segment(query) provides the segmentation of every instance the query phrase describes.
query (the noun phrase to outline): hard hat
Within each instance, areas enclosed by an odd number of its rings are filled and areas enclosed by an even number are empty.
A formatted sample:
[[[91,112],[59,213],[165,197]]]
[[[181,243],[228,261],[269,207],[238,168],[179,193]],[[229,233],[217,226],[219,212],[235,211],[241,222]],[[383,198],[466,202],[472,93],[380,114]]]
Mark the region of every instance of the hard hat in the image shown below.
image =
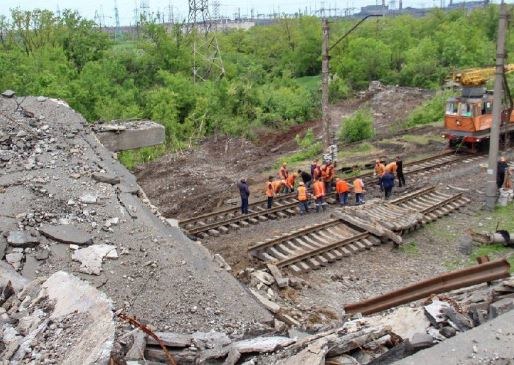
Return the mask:
[[[299,184],[300,186],[304,186],[304,182],[300,182]]]
[[[287,162],[284,161],[282,164],[283,165],[287,165]]]

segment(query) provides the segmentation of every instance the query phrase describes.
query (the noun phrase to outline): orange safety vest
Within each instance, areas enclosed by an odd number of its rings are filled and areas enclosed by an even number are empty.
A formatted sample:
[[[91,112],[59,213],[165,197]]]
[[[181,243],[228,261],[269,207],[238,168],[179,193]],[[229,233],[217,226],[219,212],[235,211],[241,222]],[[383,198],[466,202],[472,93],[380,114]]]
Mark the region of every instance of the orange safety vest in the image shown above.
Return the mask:
[[[376,174],[380,176],[382,176],[384,174],[385,170],[385,166],[381,163],[376,163],[374,169]]]
[[[322,181],[317,181],[313,184],[312,189],[313,187],[313,193],[316,199],[317,198],[324,197],[325,195],[325,187]]]
[[[339,193],[344,193],[349,191],[349,187],[348,183],[344,180],[338,180],[336,184],[336,192]]]
[[[297,199],[301,202],[305,201],[308,199],[307,190],[305,186],[299,186],[297,190],[298,190]]]
[[[393,161],[385,166],[385,172],[393,173],[394,174],[396,172],[397,168],[396,162]]]
[[[279,193],[277,192],[279,191],[282,184],[282,181],[280,180],[276,180],[271,183],[273,188],[273,190],[275,193]]]
[[[334,176],[334,166],[332,165],[328,165],[330,166],[327,166],[325,170],[326,170],[325,175],[325,181],[327,181],[328,182],[333,180]]]
[[[295,183],[295,178],[297,177],[293,174],[289,174],[286,180],[286,184],[288,188],[293,188]]]
[[[282,166],[279,171],[279,178],[283,180],[287,179],[288,175],[288,169],[283,166]]]
[[[266,196],[270,197],[274,197],[275,193],[273,185],[273,183],[268,181],[266,184],[266,187],[265,192]]]
[[[357,193],[362,193],[363,191],[364,185],[361,179],[359,178],[358,178],[354,180],[353,184],[354,188],[354,192]]]

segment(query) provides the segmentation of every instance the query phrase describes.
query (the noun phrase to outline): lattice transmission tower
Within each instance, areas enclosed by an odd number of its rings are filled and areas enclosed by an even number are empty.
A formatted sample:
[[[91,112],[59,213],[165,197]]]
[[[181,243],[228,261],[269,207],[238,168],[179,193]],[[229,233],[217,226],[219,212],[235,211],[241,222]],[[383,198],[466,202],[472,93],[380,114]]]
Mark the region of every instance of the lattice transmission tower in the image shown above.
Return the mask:
[[[223,77],[225,72],[217,38],[215,32],[215,23],[210,15],[208,5],[208,0],[189,0],[189,9],[187,29],[192,38],[192,43],[193,61],[192,70],[194,81],[212,79],[219,79]]]

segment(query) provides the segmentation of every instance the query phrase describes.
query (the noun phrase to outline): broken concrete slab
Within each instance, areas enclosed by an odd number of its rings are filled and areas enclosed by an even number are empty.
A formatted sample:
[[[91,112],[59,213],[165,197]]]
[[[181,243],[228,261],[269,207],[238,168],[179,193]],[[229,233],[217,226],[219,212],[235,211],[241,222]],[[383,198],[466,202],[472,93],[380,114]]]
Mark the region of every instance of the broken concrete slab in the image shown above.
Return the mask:
[[[242,354],[246,353],[259,352],[259,353],[276,351],[276,349],[285,347],[295,342],[295,340],[288,337],[276,336],[272,336],[270,337],[258,337],[250,339],[239,341],[232,344],[232,348],[236,348],[238,352]]]
[[[269,274],[266,272],[259,270],[257,270],[251,273],[252,278],[253,277],[264,284],[269,286],[273,284],[275,280],[274,280],[273,276]]]
[[[14,97],[16,93],[15,92],[15,91],[8,89],[4,91],[3,91],[1,95],[6,98],[10,98]]]
[[[250,288],[251,292],[254,296],[265,308],[274,313],[276,313],[280,311],[280,305],[269,300],[263,296],[256,290]]]
[[[119,184],[121,180],[119,179],[121,178],[113,174],[103,173],[92,173],[92,177],[95,181],[109,184],[114,185]]]
[[[508,311],[512,310],[514,307],[514,298],[504,298],[492,303],[489,307],[489,319],[492,319],[497,317],[502,314],[506,313]]]
[[[20,291],[31,281],[21,275],[9,264],[3,261],[0,261],[0,287],[5,287],[10,280],[13,287],[16,291]]]
[[[56,321],[71,314],[83,314],[87,320],[82,321],[81,332],[78,342],[68,351],[61,363],[74,364],[107,364],[114,341],[115,326],[113,318],[112,303],[105,294],[83,281],[63,271],[59,271],[50,276],[42,285],[50,300],[54,301],[55,305],[50,318]]]
[[[96,244],[80,249],[76,250],[72,255],[72,260],[81,262],[80,272],[88,274],[100,275],[100,273],[102,270],[102,263],[104,258],[109,258],[114,259],[118,258],[116,247],[112,245],[102,244]]]
[[[325,356],[328,351],[328,341],[325,339],[321,339],[312,343],[308,347],[301,351],[299,353],[284,360],[277,362],[277,365],[295,365],[299,364],[320,365],[325,365]]]
[[[7,254],[6,257],[6,261],[10,264],[11,264],[14,269],[17,270],[21,268],[21,261],[23,260],[24,254],[19,252],[12,252],[14,253]]]
[[[144,359],[144,352],[146,345],[146,334],[141,331],[136,331],[133,335],[133,343],[131,347],[127,353],[125,357],[126,360],[140,360]]]
[[[366,320],[370,325],[381,326],[390,326],[393,332],[405,339],[412,337],[417,332],[425,332],[426,328],[430,326],[430,322],[425,315],[422,308],[399,307],[393,312],[383,316],[381,315],[373,316],[366,319]]]
[[[54,240],[58,242],[65,243],[81,245],[85,245],[92,244],[93,240],[92,236],[86,232],[79,229],[71,225],[44,225],[38,230],[45,236]]]
[[[451,307],[449,303],[442,301],[436,300],[431,301],[433,302],[423,307],[430,322],[436,325],[439,323],[446,321],[446,316],[443,311]]]
[[[162,144],[165,138],[165,128],[160,124],[150,121],[140,121],[136,122],[129,122],[114,124],[109,124],[95,125],[94,129],[99,140],[108,149],[114,152]]]
[[[282,274],[279,268],[275,265],[271,263],[268,263],[267,266],[276,282],[279,287],[280,288],[284,288],[288,286],[289,284],[289,279],[282,276]]]
[[[416,349],[422,349],[430,347],[434,344],[434,340],[433,337],[426,333],[415,333],[411,338],[410,340],[409,340],[412,346]]]
[[[8,231],[7,241],[11,246],[16,247],[32,247],[36,246],[39,242],[38,237],[34,236],[29,232],[25,231]]]

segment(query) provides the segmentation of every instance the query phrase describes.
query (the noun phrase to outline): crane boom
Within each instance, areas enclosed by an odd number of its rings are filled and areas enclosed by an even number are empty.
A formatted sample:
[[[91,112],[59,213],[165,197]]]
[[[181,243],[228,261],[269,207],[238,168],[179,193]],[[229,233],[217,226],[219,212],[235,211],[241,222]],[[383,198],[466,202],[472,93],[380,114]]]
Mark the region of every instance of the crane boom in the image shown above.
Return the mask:
[[[492,77],[495,73],[495,67],[490,67],[486,68],[474,68],[466,69],[454,74],[452,77],[453,81],[454,81],[465,87],[476,87],[484,85],[490,77]],[[505,65],[504,70],[505,73],[509,73],[514,71],[514,64]]]

